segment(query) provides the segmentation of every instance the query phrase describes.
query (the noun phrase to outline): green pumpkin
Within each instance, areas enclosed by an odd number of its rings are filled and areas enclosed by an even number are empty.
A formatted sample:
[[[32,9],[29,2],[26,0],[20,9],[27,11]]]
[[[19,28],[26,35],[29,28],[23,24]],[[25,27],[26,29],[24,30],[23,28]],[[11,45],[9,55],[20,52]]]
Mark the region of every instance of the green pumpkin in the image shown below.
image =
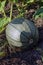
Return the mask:
[[[17,18],[13,20],[12,21],[12,22],[7,25],[6,30],[6,35],[9,45],[15,47],[21,47],[19,48],[23,47],[24,48],[32,44],[37,43],[39,37],[37,28],[35,27],[34,23],[24,18]]]

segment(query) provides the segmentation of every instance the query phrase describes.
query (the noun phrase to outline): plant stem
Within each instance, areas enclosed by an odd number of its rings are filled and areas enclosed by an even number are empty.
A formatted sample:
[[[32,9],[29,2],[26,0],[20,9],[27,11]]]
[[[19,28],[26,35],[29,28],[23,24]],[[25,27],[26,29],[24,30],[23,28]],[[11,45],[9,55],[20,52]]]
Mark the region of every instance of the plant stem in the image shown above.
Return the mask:
[[[4,9],[3,11],[5,19],[6,17],[6,15]]]
[[[11,4],[10,15],[10,21],[11,23],[12,16],[13,4],[12,2]]]
[[[4,10],[3,8],[4,17],[6,18],[6,15]],[[5,1],[6,4],[6,0]],[[4,5],[5,8],[5,4]]]

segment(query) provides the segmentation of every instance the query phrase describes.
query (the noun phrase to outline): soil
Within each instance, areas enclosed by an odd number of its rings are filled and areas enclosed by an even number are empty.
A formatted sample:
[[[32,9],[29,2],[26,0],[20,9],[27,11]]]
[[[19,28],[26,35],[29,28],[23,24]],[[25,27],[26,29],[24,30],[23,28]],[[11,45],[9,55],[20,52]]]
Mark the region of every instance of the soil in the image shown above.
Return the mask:
[[[26,12],[25,14],[25,18],[32,20],[33,20],[33,21],[38,29],[39,33],[39,40],[36,46],[34,46],[30,49],[18,52],[13,53],[13,49],[12,51],[11,48],[7,45],[6,49],[7,55],[4,57],[0,59],[0,65],[43,65],[43,58],[42,60],[43,56],[43,19],[40,18],[35,21],[32,17],[32,16],[37,8],[39,8],[39,5],[38,4],[34,4],[32,5],[27,8],[28,10],[27,14]],[[5,32],[3,32],[0,36],[1,41],[5,40],[6,39]],[[7,9],[7,12],[10,8],[10,3],[6,5],[5,10],[6,11]],[[15,14],[15,10],[13,10],[13,15],[17,15],[19,12],[17,10]],[[9,11],[8,14],[9,16]],[[7,14],[7,13],[6,12],[6,14]]]

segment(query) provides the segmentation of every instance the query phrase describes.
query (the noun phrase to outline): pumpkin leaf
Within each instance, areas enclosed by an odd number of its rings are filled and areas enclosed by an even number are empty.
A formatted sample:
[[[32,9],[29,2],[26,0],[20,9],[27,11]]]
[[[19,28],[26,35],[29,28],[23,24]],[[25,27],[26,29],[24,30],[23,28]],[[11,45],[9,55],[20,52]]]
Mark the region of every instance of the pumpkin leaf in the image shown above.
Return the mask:
[[[43,2],[43,0],[40,1]]]
[[[19,14],[14,18],[18,18],[23,17],[24,13],[21,13]]]
[[[6,25],[9,21],[10,20],[8,16],[7,18],[0,18],[0,27],[2,27]]]
[[[0,18],[0,33],[4,30],[6,25],[10,22],[10,18],[8,17],[4,18]]]
[[[10,2],[17,3],[19,1],[17,0],[10,0]]]
[[[1,2],[0,0],[0,12],[3,12],[6,1],[5,0]]]
[[[5,27],[1,28],[0,29],[0,35],[5,29]]]
[[[43,7],[39,9],[38,9],[33,16],[35,19],[35,20],[39,18],[40,16],[43,20]]]
[[[26,3],[31,3],[35,1],[33,0],[25,0],[28,2]]]
[[[0,52],[0,57],[5,56],[5,52]]]

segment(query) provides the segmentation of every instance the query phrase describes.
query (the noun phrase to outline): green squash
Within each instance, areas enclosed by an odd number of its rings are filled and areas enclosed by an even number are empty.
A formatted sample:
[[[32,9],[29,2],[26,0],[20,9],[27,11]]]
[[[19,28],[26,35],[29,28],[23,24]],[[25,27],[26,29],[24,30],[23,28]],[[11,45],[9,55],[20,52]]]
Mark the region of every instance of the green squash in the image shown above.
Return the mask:
[[[6,30],[6,35],[9,45],[14,47],[18,47],[23,48],[21,47],[26,48],[28,47],[28,46],[32,44],[37,43],[39,37],[38,32],[38,30],[32,21],[30,21],[24,18],[17,18],[13,20],[12,21],[12,22],[7,25]]]

